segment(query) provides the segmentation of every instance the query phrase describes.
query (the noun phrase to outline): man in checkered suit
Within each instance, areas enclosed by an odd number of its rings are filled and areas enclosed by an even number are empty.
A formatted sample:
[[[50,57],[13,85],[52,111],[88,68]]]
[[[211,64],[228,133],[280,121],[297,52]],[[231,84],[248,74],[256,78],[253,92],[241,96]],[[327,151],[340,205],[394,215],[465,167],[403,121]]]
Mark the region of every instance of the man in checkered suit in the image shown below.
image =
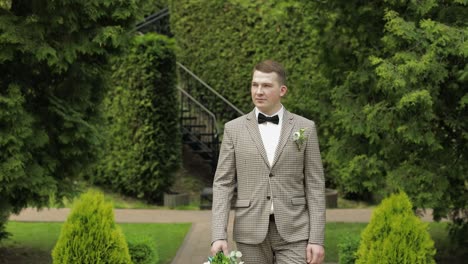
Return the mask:
[[[247,264],[303,264],[322,263],[324,257],[325,195],[324,177],[316,129],[314,122],[289,112],[281,105],[281,99],[287,92],[285,71],[279,63],[268,59],[256,65],[254,69],[251,87],[251,96],[256,107],[252,112],[225,124],[224,135],[213,186],[212,231],[212,254],[222,251],[227,255],[227,228],[231,202],[235,188],[237,187],[237,197],[234,203],[235,209],[234,238],[238,248],[243,254],[242,260]]]

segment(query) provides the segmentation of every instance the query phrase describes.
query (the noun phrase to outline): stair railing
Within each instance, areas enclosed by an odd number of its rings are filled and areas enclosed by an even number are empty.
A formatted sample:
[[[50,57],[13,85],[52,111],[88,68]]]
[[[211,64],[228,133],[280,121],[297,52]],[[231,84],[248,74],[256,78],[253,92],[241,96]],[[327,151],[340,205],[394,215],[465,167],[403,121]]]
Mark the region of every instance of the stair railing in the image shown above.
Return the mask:
[[[194,98],[192,96],[179,86],[176,86],[180,93],[180,120],[184,143],[190,146],[192,150],[199,155],[205,160],[209,162],[212,169],[213,176],[217,163],[219,151],[219,142],[216,116],[202,104]]]
[[[213,171],[213,175],[216,168],[219,152],[220,135],[224,122],[245,114],[233,104],[181,63],[177,62],[178,79],[179,79],[177,88],[180,92],[181,107],[180,116],[180,120],[181,128],[184,139],[184,143],[190,145],[193,151],[199,154],[203,158],[211,163],[211,167]],[[137,24],[131,32],[138,31],[144,33],[151,32],[155,32],[169,36],[173,36],[170,30],[169,9],[165,8],[145,18],[143,22]]]
[[[243,112],[227,99],[205,82],[199,77],[180,62],[177,62],[179,78],[179,83],[184,90],[197,100],[205,105],[205,107],[214,112],[219,123],[217,125],[219,131],[222,131],[223,124],[228,121],[245,114]]]
[[[136,26],[131,32],[139,31],[143,33],[152,32],[156,32],[167,36],[172,37],[172,34],[170,30],[169,14],[169,10],[168,8],[164,8],[153,14],[145,18],[145,20],[137,24]]]

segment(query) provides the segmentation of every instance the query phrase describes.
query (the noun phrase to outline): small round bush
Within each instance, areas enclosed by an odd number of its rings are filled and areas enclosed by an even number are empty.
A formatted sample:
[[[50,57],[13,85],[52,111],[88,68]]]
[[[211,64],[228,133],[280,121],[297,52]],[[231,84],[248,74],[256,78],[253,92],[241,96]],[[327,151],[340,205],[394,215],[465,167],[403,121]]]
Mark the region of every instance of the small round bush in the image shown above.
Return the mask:
[[[414,213],[412,209],[412,205],[408,197],[405,193],[395,194],[384,200],[376,209],[373,214],[370,222],[361,235],[361,242],[357,254],[357,264],[373,264],[377,263],[382,264],[406,263],[411,264],[424,264],[435,263],[434,258],[435,252],[434,243],[427,230],[428,226],[427,223],[423,223]]]
[[[341,240],[338,245],[338,249],[339,263],[342,264],[354,264],[356,260],[357,256],[357,251],[359,247],[360,238],[358,234],[353,236],[348,234],[344,236]]]
[[[139,237],[137,238],[133,238],[128,240],[128,246],[132,262],[135,264],[153,264],[159,262],[159,256],[156,247],[155,242],[151,239],[147,237]]]
[[[52,253],[53,260],[53,264],[132,264],[126,241],[121,229],[115,224],[112,204],[104,201],[104,195],[96,191],[89,191],[81,196],[74,205],[70,214],[63,226],[61,232],[59,239]]]

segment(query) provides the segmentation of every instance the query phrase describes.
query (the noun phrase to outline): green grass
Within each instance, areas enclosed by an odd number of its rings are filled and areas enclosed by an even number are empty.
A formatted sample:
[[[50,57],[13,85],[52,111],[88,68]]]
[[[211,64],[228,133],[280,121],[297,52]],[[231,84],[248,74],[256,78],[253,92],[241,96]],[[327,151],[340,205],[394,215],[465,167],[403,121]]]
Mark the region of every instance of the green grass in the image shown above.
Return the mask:
[[[23,264],[30,263],[41,264],[50,263],[50,252],[55,244],[60,232],[62,223],[36,223],[14,222],[10,221],[7,225],[7,231],[13,234],[11,238],[0,245],[7,248],[22,249],[18,251],[13,252],[18,255],[23,255],[24,262],[7,262],[2,260],[0,250],[0,263],[12,263]],[[168,264],[175,255],[191,225],[189,224],[119,224],[122,228],[126,237],[130,239],[139,236],[148,236],[155,241],[160,255],[161,264]],[[366,223],[327,223],[326,228],[326,262],[338,262],[338,245],[343,237],[347,235],[352,236],[359,236],[362,231],[366,226]],[[458,252],[454,252],[447,235],[447,223],[429,223],[429,231],[437,249],[437,263],[462,263]]]
[[[342,223],[337,222],[337,223],[326,223],[325,242],[325,249],[326,251],[325,262],[338,262],[338,244],[340,243],[340,239],[346,235],[355,236],[359,236],[361,232],[367,225],[366,223]]]
[[[7,249],[11,249],[9,256],[3,257],[9,260],[17,258],[16,263],[34,263],[41,264],[50,263],[50,254],[59,236],[62,223],[38,223],[14,222],[10,221],[7,225],[7,231],[13,235],[10,238],[0,244],[3,249],[0,255],[0,263],[12,263],[10,262],[2,262],[1,254],[6,254]],[[118,224],[122,229],[125,235],[129,239],[141,236],[149,237],[155,241],[160,258],[160,264],[169,264],[175,255],[191,225],[192,224],[152,224]],[[10,256],[13,254],[18,256]]]
[[[122,228],[125,235],[130,239],[133,237],[145,236],[149,236],[155,241],[160,258],[160,263],[163,264],[170,263],[174,257],[182,243],[187,232],[189,231],[191,224],[156,224],[152,223],[150,224],[119,224]]]

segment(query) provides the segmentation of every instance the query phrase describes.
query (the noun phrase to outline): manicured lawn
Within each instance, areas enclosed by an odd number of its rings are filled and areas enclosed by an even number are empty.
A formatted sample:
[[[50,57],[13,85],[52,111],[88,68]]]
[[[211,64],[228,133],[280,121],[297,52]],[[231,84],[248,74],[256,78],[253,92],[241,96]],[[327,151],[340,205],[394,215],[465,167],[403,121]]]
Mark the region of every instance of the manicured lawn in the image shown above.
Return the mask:
[[[59,236],[62,223],[36,223],[14,222],[10,221],[7,225],[7,229],[12,235],[9,239],[0,244],[0,263],[7,263],[24,264],[29,263],[42,264],[51,263],[50,253],[54,246]],[[191,225],[192,224],[155,224],[119,224],[127,238],[131,239],[132,237],[145,236],[153,239],[157,247],[160,258],[160,264],[168,264],[175,255]]]
[[[50,253],[59,235],[62,223],[37,223],[9,222],[6,230],[14,235],[10,239],[0,244],[0,263],[7,263],[24,264],[28,263],[41,264],[51,263]],[[157,246],[161,261],[160,264],[168,264],[175,255],[191,225],[189,224],[119,224],[122,228],[126,237],[130,239],[139,236],[149,236],[154,240]],[[338,262],[338,245],[343,237],[347,235],[358,237],[367,224],[363,223],[327,223],[326,230],[326,262]],[[438,252],[436,257],[438,263],[460,263],[456,252],[451,252],[451,248],[447,235],[446,223],[430,223],[429,228],[429,232],[434,240]]]
[[[326,227],[325,240],[325,247],[326,251],[325,262],[338,262],[338,245],[343,237],[347,235],[353,236],[359,236],[362,230],[366,227],[367,223],[327,223]]]

